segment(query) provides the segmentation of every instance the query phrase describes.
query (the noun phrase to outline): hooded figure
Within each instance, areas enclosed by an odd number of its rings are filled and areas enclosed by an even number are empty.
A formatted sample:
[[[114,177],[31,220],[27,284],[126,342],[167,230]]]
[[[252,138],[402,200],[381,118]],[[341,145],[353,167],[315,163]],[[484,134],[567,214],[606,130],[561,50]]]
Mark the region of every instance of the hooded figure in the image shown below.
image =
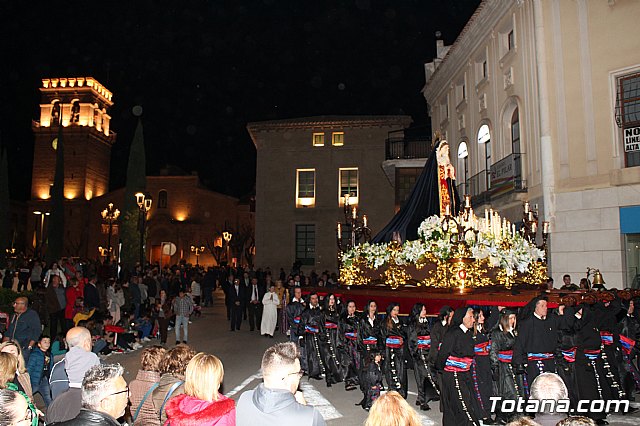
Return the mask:
[[[477,413],[481,411],[476,398],[472,377],[470,371],[474,356],[473,325],[473,309],[465,307],[457,309],[454,314],[450,326],[445,335],[437,357],[436,368],[442,372],[441,401],[441,409],[443,413],[443,426],[480,425]]]
[[[436,386],[436,382],[430,368],[428,361],[428,357],[431,345],[430,327],[426,313],[425,305],[421,303],[416,303],[412,309],[408,331],[408,345],[410,354],[413,361],[413,368],[418,390],[418,395],[416,404],[420,406],[422,410],[430,410],[428,402],[432,400],[436,401],[439,400],[439,392]]]

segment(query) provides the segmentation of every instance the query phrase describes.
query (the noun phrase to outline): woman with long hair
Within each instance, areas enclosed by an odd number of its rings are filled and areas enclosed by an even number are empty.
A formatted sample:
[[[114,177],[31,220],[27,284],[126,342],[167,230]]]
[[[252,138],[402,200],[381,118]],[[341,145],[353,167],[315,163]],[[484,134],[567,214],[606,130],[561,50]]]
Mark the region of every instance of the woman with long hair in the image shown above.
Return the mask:
[[[519,397],[525,397],[521,382],[517,378],[512,364],[513,350],[516,334],[516,312],[505,309],[501,313],[498,325],[490,334],[491,338],[490,358],[492,375],[494,381],[496,385],[496,394],[507,400],[515,400]],[[511,420],[513,416],[508,413],[497,412],[497,420],[503,422],[507,422]]]
[[[278,328],[282,334],[287,334],[289,327],[287,320],[286,309],[289,300],[288,291],[284,286],[282,280],[278,279],[275,285],[275,291],[278,297],[279,303],[277,307],[278,324]]]
[[[417,413],[398,392],[390,391],[378,398],[372,406],[364,426],[418,426],[422,424]]]
[[[194,424],[205,426],[215,425],[220,426],[235,426],[236,411],[235,406],[235,401],[218,392],[223,379],[224,371],[222,362],[212,354],[198,353],[189,362],[186,369],[184,394],[179,395],[169,400],[166,407],[167,423],[173,426],[190,426]]]
[[[407,373],[405,365],[405,360],[404,345],[406,338],[406,331],[405,326],[399,316],[399,303],[392,302],[387,308],[386,313],[386,318],[382,323],[380,329],[380,335],[385,348],[385,356],[384,371],[388,389],[396,391],[406,399],[407,393]]]
[[[475,397],[478,401],[479,412],[477,414],[478,418],[482,419],[484,424],[491,424],[492,422],[490,415],[491,402],[489,398],[493,396],[493,386],[491,364],[489,356],[491,345],[487,331],[485,329],[485,317],[483,309],[474,309],[474,315],[475,325],[473,331],[474,350],[475,356],[471,368],[471,372],[474,388]]]
[[[30,376],[27,370],[27,367],[22,354],[22,350],[19,344],[14,341],[8,341],[0,344],[0,353],[8,353],[14,356],[17,361],[14,382],[19,388],[22,391],[33,401],[33,395]]]
[[[359,319],[356,312],[356,305],[354,300],[348,300],[346,303],[346,310],[342,315],[340,321],[340,329],[339,333],[342,344],[339,349],[344,365],[344,372],[345,390],[350,391],[356,389],[359,384],[359,374],[361,366],[361,361],[358,349],[357,339],[358,337],[358,323]]]
[[[431,344],[430,328],[427,316],[426,306],[421,303],[416,303],[412,309],[408,330],[408,345],[411,357],[413,358],[414,371],[418,392],[416,403],[423,410],[430,410],[428,402],[439,400],[439,394],[428,361],[428,356]]]
[[[341,341],[339,334],[340,312],[337,297],[331,293],[324,298],[322,333],[320,340],[320,350],[324,363],[327,368],[325,375],[325,379],[328,387],[340,382],[343,380],[343,367],[340,361],[338,350],[338,346]]]

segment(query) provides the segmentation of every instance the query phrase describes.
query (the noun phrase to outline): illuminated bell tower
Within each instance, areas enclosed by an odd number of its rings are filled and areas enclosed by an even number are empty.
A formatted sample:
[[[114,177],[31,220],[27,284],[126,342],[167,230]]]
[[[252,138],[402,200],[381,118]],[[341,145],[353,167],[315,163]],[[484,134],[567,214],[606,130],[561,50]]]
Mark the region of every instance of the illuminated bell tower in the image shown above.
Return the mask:
[[[31,200],[45,200],[50,198],[50,190],[54,180],[56,157],[56,147],[59,125],[63,126],[65,180],[64,178],[64,195],[67,200],[89,200],[108,192],[111,149],[117,135],[110,130],[110,118],[107,110],[113,105],[111,92],[92,77],[78,77],[76,78],[57,78],[43,79],[41,89],[40,120],[32,122],[32,127],[35,137]]]

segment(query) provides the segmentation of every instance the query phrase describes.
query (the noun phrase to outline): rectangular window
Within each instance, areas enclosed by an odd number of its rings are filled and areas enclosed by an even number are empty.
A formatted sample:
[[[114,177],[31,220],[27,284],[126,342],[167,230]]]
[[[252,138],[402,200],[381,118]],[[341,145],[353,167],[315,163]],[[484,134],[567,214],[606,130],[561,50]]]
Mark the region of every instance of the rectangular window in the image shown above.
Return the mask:
[[[640,143],[638,143],[640,131],[640,72],[618,78],[617,84],[617,92],[616,119],[617,123],[622,129],[623,148],[625,155],[625,167],[632,167],[640,166]]]
[[[313,146],[324,146],[324,133],[313,133]]]
[[[315,207],[315,169],[297,169],[296,190],[296,207]]]
[[[349,204],[357,204],[359,195],[358,186],[358,168],[340,168],[339,171],[339,205],[341,205],[344,201],[343,197],[347,194],[349,194]]]
[[[344,132],[333,132],[332,135],[332,145],[335,146],[343,146],[344,142]]]
[[[300,262],[303,265],[315,265],[315,225],[311,224],[302,224],[300,225],[296,225],[295,234],[296,260]]]
[[[422,168],[396,168],[395,193],[395,205],[396,211],[402,206],[409,196],[415,185],[415,183],[422,171]]]

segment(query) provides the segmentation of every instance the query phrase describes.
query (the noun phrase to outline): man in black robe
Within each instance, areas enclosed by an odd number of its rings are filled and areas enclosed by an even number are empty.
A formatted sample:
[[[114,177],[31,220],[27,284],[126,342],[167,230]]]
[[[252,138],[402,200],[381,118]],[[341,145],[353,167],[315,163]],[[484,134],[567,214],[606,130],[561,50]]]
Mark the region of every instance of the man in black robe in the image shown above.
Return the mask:
[[[310,378],[321,380],[322,376],[326,374],[326,367],[323,361],[323,358],[320,352],[320,335],[323,325],[323,316],[318,301],[318,295],[312,292],[309,296],[309,304],[306,309],[302,312],[299,325],[298,332],[302,340],[306,355],[307,367],[306,372]]]

